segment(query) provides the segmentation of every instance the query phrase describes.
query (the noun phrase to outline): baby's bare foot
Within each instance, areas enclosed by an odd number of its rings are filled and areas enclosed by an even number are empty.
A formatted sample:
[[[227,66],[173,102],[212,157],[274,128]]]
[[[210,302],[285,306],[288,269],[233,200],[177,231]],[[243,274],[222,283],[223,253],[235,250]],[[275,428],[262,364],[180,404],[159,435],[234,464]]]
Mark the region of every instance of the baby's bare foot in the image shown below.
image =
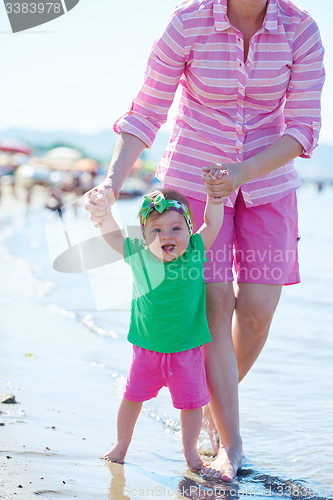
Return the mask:
[[[200,472],[205,466],[205,465],[201,459],[197,451],[194,449],[195,450],[190,450],[185,453],[184,452],[185,456],[187,462],[188,468],[194,472]]]
[[[128,447],[124,447],[121,443],[117,442],[109,451],[106,455],[105,453],[104,460],[107,462],[113,462],[121,464],[123,465],[127,450]]]

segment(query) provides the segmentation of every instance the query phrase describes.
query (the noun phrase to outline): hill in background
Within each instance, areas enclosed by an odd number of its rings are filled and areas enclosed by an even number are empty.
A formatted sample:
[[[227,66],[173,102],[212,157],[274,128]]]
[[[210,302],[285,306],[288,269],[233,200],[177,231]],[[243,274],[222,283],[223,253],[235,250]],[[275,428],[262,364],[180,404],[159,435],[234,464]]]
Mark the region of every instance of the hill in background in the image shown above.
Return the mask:
[[[110,162],[115,144],[117,140],[118,136],[113,130],[104,131],[94,134],[84,134],[68,131],[36,131],[21,129],[8,129],[0,132],[0,138],[14,138],[23,141],[32,147],[39,156],[45,149],[48,150],[63,145],[79,149],[85,156],[95,159],[101,163],[108,165]],[[161,131],[156,138],[152,149],[144,151],[144,155],[145,159],[158,163],[160,160],[169,138],[169,134]]]
[[[94,134],[84,134],[68,131],[36,131],[21,129],[8,129],[0,132],[0,138],[13,138],[21,140],[25,142],[41,153],[46,150],[62,145],[70,146],[81,150],[86,157],[90,157],[107,166],[109,164],[118,135],[112,130],[104,131]],[[303,181],[326,182],[333,183],[333,145],[322,144],[315,150],[311,159],[306,159],[296,158],[295,164],[300,176]],[[148,161],[158,164],[162,156],[169,139],[169,134],[162,130],[158,134],[152,148],[144,151],[143,158]]]

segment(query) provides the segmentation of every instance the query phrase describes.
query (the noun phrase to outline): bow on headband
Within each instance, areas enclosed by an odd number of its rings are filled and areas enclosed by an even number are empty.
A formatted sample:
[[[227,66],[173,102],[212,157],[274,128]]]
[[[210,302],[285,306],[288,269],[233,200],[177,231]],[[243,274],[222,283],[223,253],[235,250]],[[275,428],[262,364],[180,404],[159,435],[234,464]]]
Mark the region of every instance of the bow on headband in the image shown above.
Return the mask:
[[[148,218],[150,214],[154,209],[161,213],[166,209],[171,210],[177,211],[184,217],[188,227],[191,236],[192,234],[192,223],[190,213],[188,208],[182,203],[176,200],[165,199],[164,194],[160,193],[153,199],[146,195],[144,197],[140,208],[140,212],[142,223],[142,227],[144,227]]]
[[[142,218],[143,224],[144,225],[151,211],[154,209],[161,213],[163,212],[166,206],[166,201],[162,193],[161,192],[154,200],[148,196],[146,194],[143,198],[143,201],[141,205],[140,212]]]

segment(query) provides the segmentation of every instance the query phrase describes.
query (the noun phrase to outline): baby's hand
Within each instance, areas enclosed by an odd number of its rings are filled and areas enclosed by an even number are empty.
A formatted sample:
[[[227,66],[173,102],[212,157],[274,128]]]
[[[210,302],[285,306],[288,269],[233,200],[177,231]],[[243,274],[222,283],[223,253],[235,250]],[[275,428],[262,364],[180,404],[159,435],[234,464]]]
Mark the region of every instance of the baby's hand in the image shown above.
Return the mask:
[[[106,220],[107,220],[111,212],[111,206],[108,202],[108,200],[104,194],[96,191],[93,191],[90,195],[90,201],[94,204],[101,206],[103,206],[106,212],[106,215],[102,216],[99,217],[98,223],[99,224],[94,227],[101,227],[105,221]],[[95,226],[95,221],[90,216],[90,218],[94,223]]]

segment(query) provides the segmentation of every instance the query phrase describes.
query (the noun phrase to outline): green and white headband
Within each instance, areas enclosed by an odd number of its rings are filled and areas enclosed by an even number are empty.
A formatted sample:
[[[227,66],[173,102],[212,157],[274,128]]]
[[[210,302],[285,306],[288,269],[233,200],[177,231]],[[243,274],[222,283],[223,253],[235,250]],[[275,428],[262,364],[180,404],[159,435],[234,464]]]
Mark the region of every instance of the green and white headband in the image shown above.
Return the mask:
[[[192,222],[189,210],[184,204],[176,200],[165,199],[164,195],[161,193],[153,199],[146,195],[144,197],[140,208],[140,212],[142,223],[142,228],[144,227],[148,218],[150,214],[154,209],[160,213],[163,213],[164,210],[171,210],[179,212],[185,219],[189,230],[190,235],[192,236],[193,230]]]

